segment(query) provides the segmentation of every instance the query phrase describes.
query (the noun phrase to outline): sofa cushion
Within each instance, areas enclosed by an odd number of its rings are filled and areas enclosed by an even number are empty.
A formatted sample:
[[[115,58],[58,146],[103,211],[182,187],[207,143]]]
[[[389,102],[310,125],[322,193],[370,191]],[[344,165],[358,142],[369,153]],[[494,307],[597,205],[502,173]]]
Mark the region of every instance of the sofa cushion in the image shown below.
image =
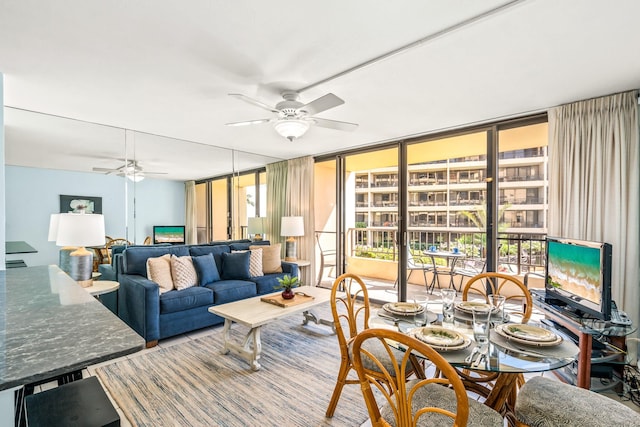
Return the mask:
[[[278,290],[273,288],[278,285],[279,285],[278,278],[282,278],[286,273],[273,273],[271,274],[266,274],[263,276],[250,278],[256,283],[257,291],[258,295],[261,295],[275,292]]]
[[[206,285],[206,288],[211,289],[214,295],[214,304],[218,305],[236,301],[247,298],[253,297],[257,295],[256,289],[256,285],[254,282],[242,280],[223,280]]]
[[[146,262],[148,258],[152,258],[159,257],[166,254],[172,254],[178,256],[184,256],[189,255],[189,248],[180,244],[175,246],[149,246],[129,247],[123,251],[124,261],[124,273],[143,276],[146,276]]]
[[[197,285],[198,281],[198,278],[191,256],[186,256],[178,257],[172,254],[171,259],[171,272],[175,288],[179,290],[185,289]]]
[[[264,274],[274,273],[278,273],[282,272],[281,259],[281,245],[282,244],[278,243],[273,245],[268,246],[264,245],[254,245],[250,246],[250,250],[253,249],[262,249],[262,265]]]
[[[258,249],[254,249],[250,251],[250,277],[258,277],[264,275],[263,271],[262,262],[262,248]]]
[[[219,274],[222,272],[222,261],[221,257],[222,253],[230,253],[231,251],[230,246],[221,244],[219,245],[203,245],[193,246],[189,249],[191,256],[196,256],[205,255],[210,253],[213,255]]]
[[[249,279],[250,275],[249,271],[250,265],[250,252],[236,252],[232,253],[222,253],[222,272],[221,277],[223,280],[244,279]]]
[[[203,286],[209,283],[215,282],[220,280],[220,276],[214,259],[213,254],[209,253],[205,255],[195,256],[191,257],[198,276],[198,282],[199,286]]]
[[[160,296],[160,314],[172,313],[182,311],[196,307],[213,305],[214,297],[213,292],[208,288],[196,286],[180,290],[173,290],[165,293]]]
[[[174,284],[171,269],[171,254],[166,254],[162,256],[154,258],[148,258],[146,262],[147,273],[146,277],[159,285],[159,290],[160,294],[170,291],[174,289]]]

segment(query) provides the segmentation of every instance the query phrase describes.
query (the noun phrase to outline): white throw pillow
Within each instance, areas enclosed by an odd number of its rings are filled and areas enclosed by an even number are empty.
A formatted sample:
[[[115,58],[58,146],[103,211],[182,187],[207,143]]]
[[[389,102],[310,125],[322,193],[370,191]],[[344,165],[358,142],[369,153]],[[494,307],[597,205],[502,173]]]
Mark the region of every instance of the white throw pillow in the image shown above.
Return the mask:
[[[171,270],[171,254],[166,254],[156,258],[148,258],[146,263],[147,275],[148,279],[158,284],[160,289],[159,290],[160,294],[174,289],[174,285]]]
[[[185,289],[197,285],[198,277],[191,256],[186,256],[178,257],[172,254],[171,259],[171,272],[173,277],[174,285],[177,290]]]

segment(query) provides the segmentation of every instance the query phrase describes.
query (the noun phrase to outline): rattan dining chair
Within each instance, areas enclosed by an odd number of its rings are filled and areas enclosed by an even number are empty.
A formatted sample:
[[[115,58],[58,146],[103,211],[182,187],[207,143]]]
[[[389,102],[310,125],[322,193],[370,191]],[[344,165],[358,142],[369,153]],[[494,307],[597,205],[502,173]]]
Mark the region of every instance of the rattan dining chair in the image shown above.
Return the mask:
[[[332,287],[330,300],[335,330],[339,344],[341,356],[341,362],[334,390],[326,414],[327,418],[333,416],[343,388],[346,384],[358,384],[359,382],[355,375],[351,354],[351,345],[358,333],[369,328],[370,307],[367,288],[361,278],[353,274],[347,273],[336,278]],[[417,364],[416,374],[424,378],[424,372],[421,365]],[[386,377],[380,373],[379,377],[380,381],[385,381]],[[414,368],[408,374],[413,374]]]
[[[463,290],[462,300],[467,301],[470,293],[476,293],[483,297],[488,304],[488,294],[497,294],[505,296],[505,305],[517,301],[521,303],[522,311],[509,311],[513,314],[517,314],[521,316],[521,323],[527,323],[531,317],[533,306],[532,297],[530,292],[527,288],[517,277],[501,273],[491,272],[479,274],[471,278],[466,284]]]
[[[123,238],[114,238],[116,239],[112,239],[105,244],[106,254],[107,254],[108,264],[112,264],[112,254],[111,247],[117,245],[131,245],[131,243],[127,240]]]
[[[517,277],[501,273],[491,272],[487,272],[472,277],[466,284],[463,290],[462,300],[467,301],[470,293],[476,293],[483,297],[488,304],[489,302],[488,294],[497,294],[505,296],[505,312],[507,311],[506,306],[510,301],[512,304],[517,301],[521,304],[521,311],[513,310],[509,310],[509,313],[521,316],[521,323],[527,323],[531,317],[533,306],[532,298],[531,294],[527,288]],[[496,380],[498,373],[475,372],[465,369],[459,371],[460,376],[464,379],[467,388],[472,390],[486,397],[490,392],[492,386],[492,382]],[[524,376],[520,374],[517,380],[518,387],[520,387],[525,383]],[[515,400],[515,396],[511,396],[511,401]]]
[[[354,363],[361,385],[361,389],[373,427],[394,425],[406,427],[421,426],[466,426],[503,427],[504,421],[500,414],[487,406],[468,397],[464,386],[453,367],[430,346],[404,333],[385,329],[369,329],[358,334],[353,343],[353,355]],[[410,355],[416,355],[434,364],[441,374],[438,378],[403,380],[412,365]],[[399,353],[391,347],[390,341],[398,344],[405,350]],[[384,384],[390,385],[389,389],[383,386],[379,379],[381,371],[385,377]],[[377,354],[381,354],[392,363],[382,362]],[[376,355],[371,349],[379,349]],[[372,371],[371,366],[378,368]]]

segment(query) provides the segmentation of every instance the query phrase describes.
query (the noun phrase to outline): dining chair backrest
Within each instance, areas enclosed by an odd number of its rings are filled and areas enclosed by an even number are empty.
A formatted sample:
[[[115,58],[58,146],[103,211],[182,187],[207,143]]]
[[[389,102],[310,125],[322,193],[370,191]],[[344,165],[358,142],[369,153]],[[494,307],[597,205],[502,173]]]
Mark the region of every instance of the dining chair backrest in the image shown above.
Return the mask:
[[[338,339],[341,356],[341,362],[335,387],[326,413],[326,417],[332,417],[340,397],[342,389],[346,384],[358,384],[357,380],[348,377],[353,367],[350,351],[350,345],[358,332],[367,328],[370,310],[367,288],[361,278],[356,275],[347,273],[340,276],[335,280],[331,290],[330,302],[335,331]]]
[[[361,332],[353,341],[353,362],[359,378],[362,392],[373,427],[393,425],[398,426],[415,426],[428,420],[427,425],[445,425],[466,426],[469,415],[469,403],[465,388],[457,373],[449,363],[431,347],[407,334],[396,331],[374,328]],[[410,355],[417,355],[424,359],[428,359],[440,372],[440,376],[434,378],[405,380],[407,371],[412,367]],[[385,351],[377,352],[391,359],[391,363],[384,363],[369,349],[382,347]],[[399,343],[405,351],[400,352],[394,351],[387,340]],[[384,373],[386,380],[384,384],[379,381],[379,371]],[[389,372],[389,366],[395,367],[395,372]],[[377,370],[373,371],[367,366],[376,366]]]
[[[522,311],[515,311],[509,310],[510,313],[518,314],[522,316],[521,323],[527,323],[531,317],[533,306],[532,297],[530,292],[527,288],[517,277],[501,273],[491,272],[487,272],[472,277],[466,284],[463,290],[462,300],[467,301],[470,293],[473,292],[479,294],[484,297],[487,303],[489,303],[488,294],[497,294],[505,296],[505,304],[517,301],[522,305]]]
[[[124,238],[116,238],[108,241],[105,245],[106,252],[108,259],[108,264],[112,264],[112,253],[111,248],[112,246],[121,245],[132,245],[129,241]]]
[[[348,347],[350,343],[360,331],[368,328],[368,322],[370,310],[367,287],[359,276],[350,273],[346,273],[338,277],[334,282],[331,293],[331,306],[336,332],[343,355],[349,355]]]

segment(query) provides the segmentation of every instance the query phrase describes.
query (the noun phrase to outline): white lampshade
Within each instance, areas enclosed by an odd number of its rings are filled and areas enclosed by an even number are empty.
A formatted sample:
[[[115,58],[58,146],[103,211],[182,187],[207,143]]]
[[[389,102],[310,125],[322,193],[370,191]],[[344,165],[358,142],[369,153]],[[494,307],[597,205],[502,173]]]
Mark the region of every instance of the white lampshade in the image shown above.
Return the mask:
[[[304,135],[309,128],[310,125],[308,121],[299,119],[280,119],[275,122],[274,125],[275,130],[282,136],[290,140],[291,141]]]
[[[261,217],[249,217],[248,220],[248,225],[247,230],[248,234],[253,234],[251,235],[260,234],[265,234],[265,218]]]
[[[51,214],[49,228],[48,237],[48,241],[53,241],[54,243],[57,239],[58,227],[60,214]]]
[[[286,237],[291,236],[304,236],[304,224],[302,216],[293,216],[291,217],[282,217],[281,222],[281,235]]]
[[[77,247],[94,246],[102,246],[105,242],[105,233],[104,216],[100,214],[86,214],[64,213],[58,215],[58,224],[56,236],[56,246],[73,246]],[[50,239],[51,237],[51,227],[50,229]]]

